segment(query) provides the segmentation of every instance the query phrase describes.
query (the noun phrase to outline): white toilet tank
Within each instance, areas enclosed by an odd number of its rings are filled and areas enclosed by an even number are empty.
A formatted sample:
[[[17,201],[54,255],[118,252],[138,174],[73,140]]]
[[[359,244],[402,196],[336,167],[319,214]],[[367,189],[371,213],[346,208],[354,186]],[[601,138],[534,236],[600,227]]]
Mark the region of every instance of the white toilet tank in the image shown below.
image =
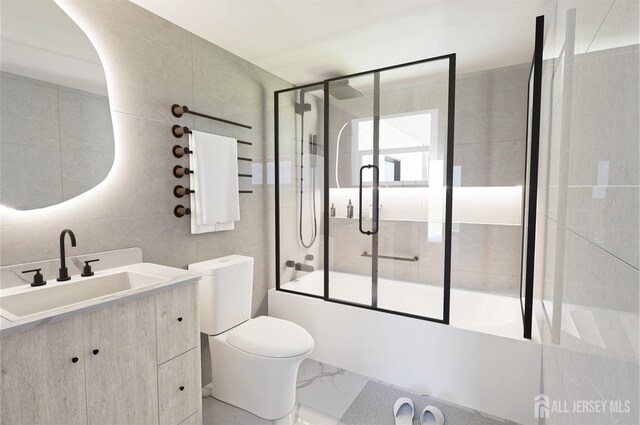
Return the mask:
[[[188,265],[188,269],[203,275],[203,279],[199,281],[199,289],[200,331],[209,335],[216,335],[224,332],[251,318],[251,313],[253,278],[253,270],[254,258],[238,255],[231,255]]]

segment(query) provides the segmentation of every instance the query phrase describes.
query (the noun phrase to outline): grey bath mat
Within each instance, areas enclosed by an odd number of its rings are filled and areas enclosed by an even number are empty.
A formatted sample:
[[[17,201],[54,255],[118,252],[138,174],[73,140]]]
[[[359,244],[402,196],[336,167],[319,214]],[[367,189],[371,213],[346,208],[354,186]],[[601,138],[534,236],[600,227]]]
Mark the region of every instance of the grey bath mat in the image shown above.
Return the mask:
[[[447,404],[435,399],[416,395],[385,384],[369,381],[342,417],[338,425],[394,425],[393,408],[394,402],[400,397],[408,397],[413,401],[415,408],[415,415],[413,423],[420,425],[419,416],[426,405],[433,405],[441,410],[445,418],[445,425],[511,425],[516,423],[507,420],[502,421],[487,417],[475,411]]]

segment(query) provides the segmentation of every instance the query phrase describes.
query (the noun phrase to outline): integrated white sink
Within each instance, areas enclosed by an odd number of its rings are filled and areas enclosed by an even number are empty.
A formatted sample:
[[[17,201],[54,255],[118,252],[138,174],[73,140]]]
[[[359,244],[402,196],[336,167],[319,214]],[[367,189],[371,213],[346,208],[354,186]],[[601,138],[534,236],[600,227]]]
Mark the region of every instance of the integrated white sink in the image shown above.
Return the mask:
[[[87,278],[77,277],[67,282],[50,281],[46,286],[25,289],[18,292],[9,292],[0,294],[0,310],[2,317],[12,322],[23,319],[72,306],[107,298],[113,295],[124,293],[171,280],[167,277],[162,277],[131,271],[120,271],[111,273],[105,272]]]

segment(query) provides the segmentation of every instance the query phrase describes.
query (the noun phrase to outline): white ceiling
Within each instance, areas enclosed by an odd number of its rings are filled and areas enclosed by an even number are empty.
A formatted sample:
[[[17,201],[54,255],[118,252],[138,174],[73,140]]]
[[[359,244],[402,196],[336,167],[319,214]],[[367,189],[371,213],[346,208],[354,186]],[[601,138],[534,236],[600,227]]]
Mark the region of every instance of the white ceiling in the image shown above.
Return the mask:
[[[536,15],[553,13],[553,0],[130,0],[135,3],[294,84],[301,84],[319,81],[328,78],[454,52],[457,53],[458,72],[467,72],[528,62],[532,56]]]

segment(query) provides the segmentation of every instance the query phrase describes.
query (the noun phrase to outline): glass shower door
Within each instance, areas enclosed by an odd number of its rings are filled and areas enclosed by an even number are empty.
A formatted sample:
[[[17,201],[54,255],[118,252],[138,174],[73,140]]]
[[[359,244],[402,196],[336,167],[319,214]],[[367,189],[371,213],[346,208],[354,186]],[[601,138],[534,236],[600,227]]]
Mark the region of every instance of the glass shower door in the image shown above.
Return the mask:
[[[373,195],[373,167],[364,168],[361,166],[372,163],[371,155],[365,160],[366,164],[361,164],[354,158],[358,151],[354,147],[354,138],[358,138],[357,144],[371,152],[374,145],[374,136],[371,125],[374,115],[374,74],[365,74],[325,82],[325,132],[328,136],[329,150],[329,173],[330,201],[328,223],[329,238],[325,247],[328,251],[329,269],[325,269],[325,279],[328,279],[328,299],[370,307],[374,306],[372,287],[372,277],[373,269],[371,259],[365,257],[363,253],[371,253],[371,233],[374,232],[375,221],[369,213]],[[365,131],[357,132],[360,127],[360,123],[370,123]]]
[[[325,248],[325,283],[328,288],[326,299],[410,316],[448,323],[449,309],[451,222],[451,188],[453,181],[453,137],[452,133],[455,55],[441,57],[325,81],[325,143],[329,152],[325,173],[328,177],[329,192],[325,208],[331,211],[326,224],[329,235]]]
[[[324,190],[323,102],[322,97],[323,83],[318,83],[279,90],[274,95],[276,137],[274,149],[275,157],[273,162],[269,162],[266,170],[259,170],[262,178],[275,186],[276,209],[275,213],[276,235],[276,286],[280,290],[324,298],[323,267],[323,256],[324,230],[322,225]]]

